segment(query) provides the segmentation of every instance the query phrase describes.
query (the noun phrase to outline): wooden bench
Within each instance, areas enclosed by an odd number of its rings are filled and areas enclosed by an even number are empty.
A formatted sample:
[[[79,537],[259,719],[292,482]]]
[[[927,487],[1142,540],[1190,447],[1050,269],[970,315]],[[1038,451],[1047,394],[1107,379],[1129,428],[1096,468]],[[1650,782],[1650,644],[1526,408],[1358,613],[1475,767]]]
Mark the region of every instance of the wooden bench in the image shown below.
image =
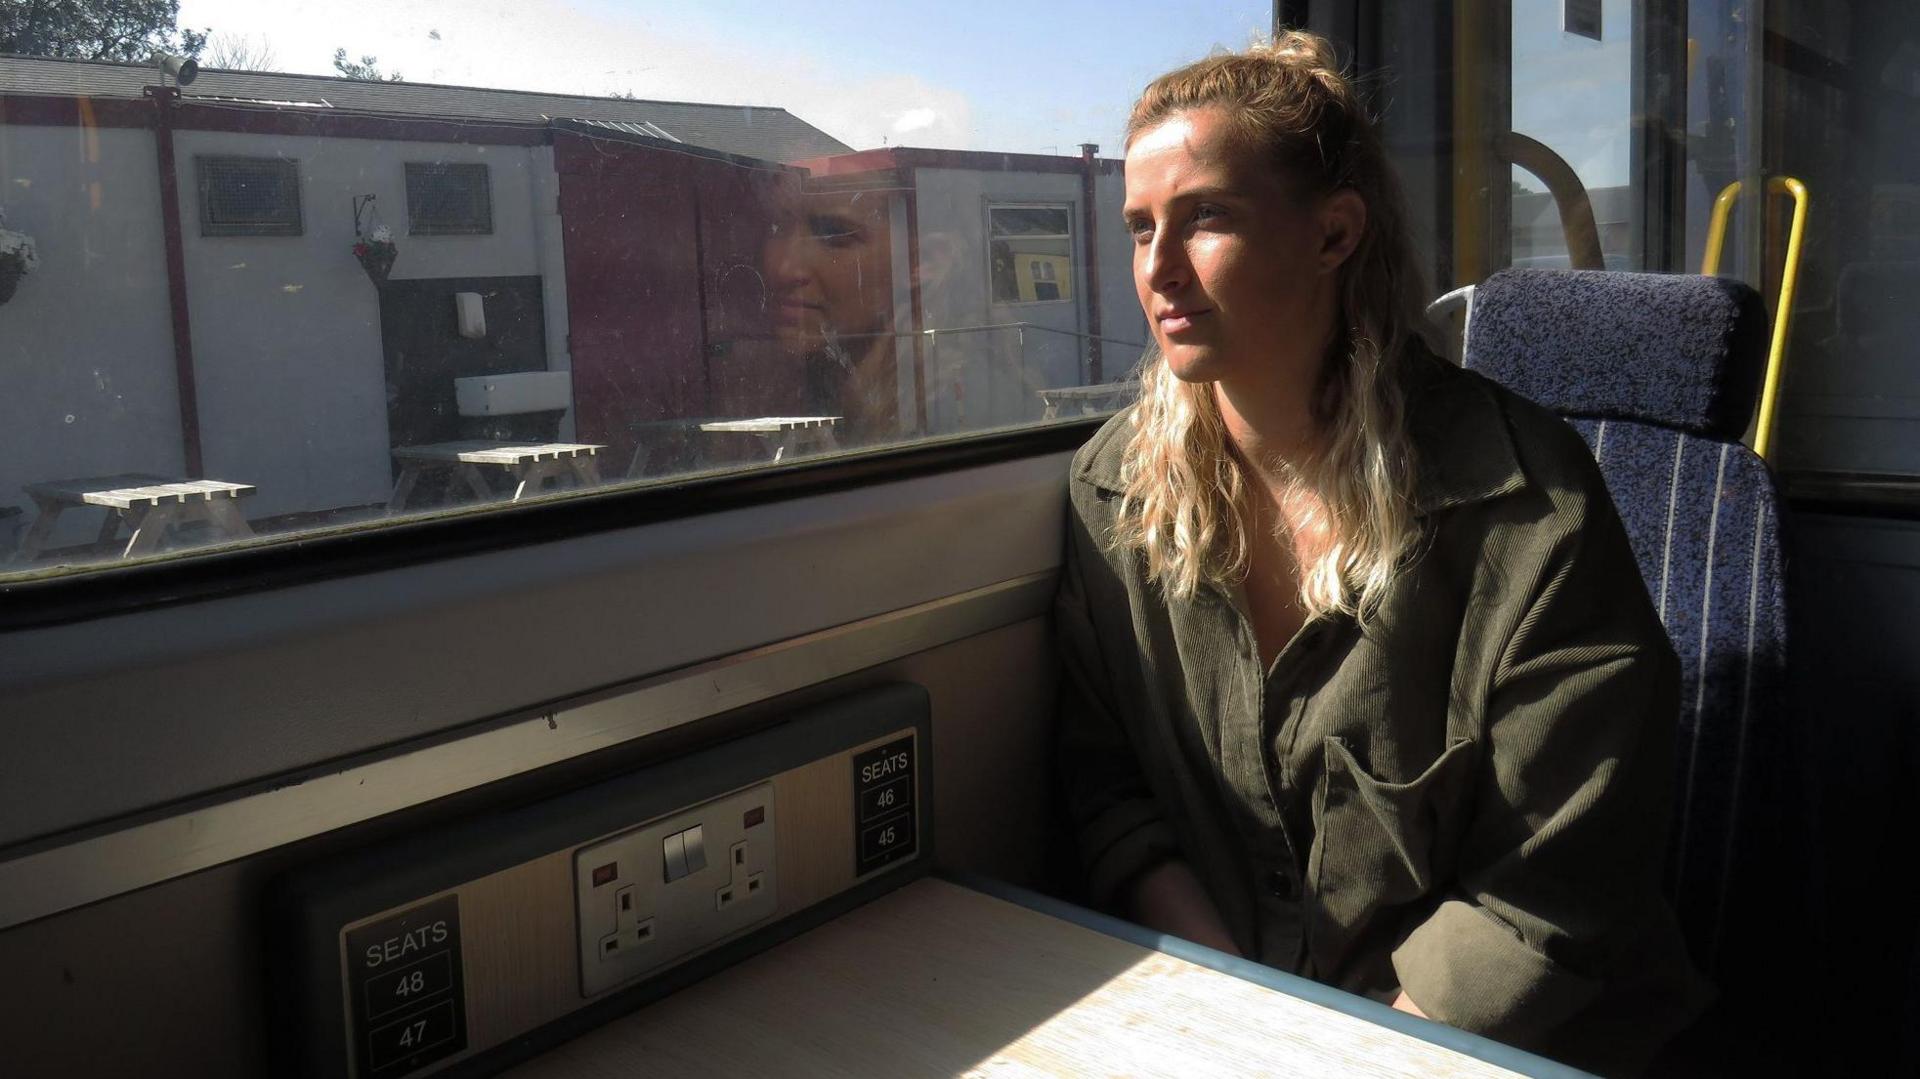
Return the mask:
[[[812,416],[808,417],[768,417],[708,422],[699,424],[700,431],[711,433],[744,433],[758,436],[771,451],[771,460],[775,462],[805,452],[829,452],[838,448],[835,429],[842,418],[837,416]]]
[[[30,562],[40,555],[60,516],[71,507],[96,506],[109,511],[96,540],[102,549],[117,548],[114,556],[122,558],[153,553],[170,530],[185,524],[204,521],[222,540],[252,537],[252,529],[235,505],[236,499],[255,493],[255,486],[212,480],[177,480],[155,475],[134,473],[27,484],[24,490],[34,500],[38,513],[14,557],[14,562]],[[123,523],[130,532],[123,544],[116,539]]]
[[[601,482],[595,458],[603,446],[592,444],[507,442],[472,440],[393,448],[392,454],[402,467],[386,509],[390,514],[402,510],[423,471],[447,468],[480,500],[491,501],[498,497],[487,481],[485,470],[494,469],[506,473],[515,485],[507,501],[515,501],[539,492],[547,481],[571,478],[578,487],[593,486]]]

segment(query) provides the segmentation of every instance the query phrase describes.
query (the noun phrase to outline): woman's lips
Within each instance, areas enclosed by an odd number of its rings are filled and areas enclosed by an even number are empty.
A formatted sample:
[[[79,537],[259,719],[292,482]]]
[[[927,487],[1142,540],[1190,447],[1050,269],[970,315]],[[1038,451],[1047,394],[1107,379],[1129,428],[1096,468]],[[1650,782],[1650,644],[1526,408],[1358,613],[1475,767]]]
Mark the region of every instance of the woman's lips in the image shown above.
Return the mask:
[[[799,325],[818,318],[823,306],[817,303],[808,302],[792,298],[782,298],[773,305],[773,315],[776,322],[783,325]]]
[[[1176,335],[1192,329],[1196,320],[1211,314],[1210,310],[1197,310],[1159,315],[1158,323],[1163,333],[1170,335]]]

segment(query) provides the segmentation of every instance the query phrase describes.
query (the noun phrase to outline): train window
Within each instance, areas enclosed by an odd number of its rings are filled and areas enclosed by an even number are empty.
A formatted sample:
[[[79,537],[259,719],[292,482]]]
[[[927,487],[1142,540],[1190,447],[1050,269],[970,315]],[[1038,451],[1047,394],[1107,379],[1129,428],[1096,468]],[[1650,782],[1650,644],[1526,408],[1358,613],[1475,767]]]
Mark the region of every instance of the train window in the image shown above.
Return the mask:
[[[1512,131],[1523,136],[1533,132],[1586,189],[1605,268],[1631,269],[1628,168],[1631,130],[1629,5],[1585,5],[1602,19],[1578,24],[1579,33],[1563,19],[1573,5],[1518,4],[1512,8]],[[1513,267],[1570,267],[1569,247],[1561,216],[1545,178],[1536,172],[1552,168],[1517,144],[1512,149],[1510,254]]]
[[[1769,386],[1746,439],[1768,460],[1788,493],[1823,505],[1909,515],[1920,502],[1920,385],[1914,374],[1920,327],[1906,298],[1920,282],[1920,139],[1920,12],[1896,0],[1859,0],[1837,4],[1727,0],[1686,4],[1514,4],[1491,0],[1427,6],[1381,5],[1378,26],[1347,36],[1360,69],[1369,76],[1433,263],[1436,293],[1474,283],[1507,266],[1725,274],[1753,285],[1767,305]]]
[[[1776,386],[1751,437],[1792,490],[1847,505],[1920,502],[1920,398],[1911,352],[1920,178],[1914,159],[1916,15],[1899,2],[1520,5],[1490,0],[1379,6],[1377,22],[1334,4],[1190,3],[1148,35],[1062,11],[1028,12],[1017,35],[996,16],[949,12],[927,21],[839,7],[758,16],[688,15],[666,31],[637,18],[532,7],[511,19],[404,29],[375,14],[337,24],[201,0],[155,16],[136,42],[86,43],[85,26],[0,28],[0,292],[3,296],[0,577],[41,576],[746,470],[1093,415],[1124,403],[1145,338],[1117,220],[1123,108],[1149,76],[1292,15],[1339,39],[1374,92],[1441,292],[1512,265],[1720,273],[1747,279],[1769,303]],[[1058,64],[1045,42],[1074,41],[1081,65],[1041,103],[1010,93]],[[150,59],[199,47],[198,70]]]
[[[1272,25],[1269,2],[1180,3],[1156,12],[1152,34],[1063,8],[1004,15],[960,9],[909,17],[881,4],[645,14],[537,3],[483,19],[450,9],[401,17],[365,0],[317,13],[207,0],[169,0],[105,37],[80,5],[0,23],[0,320],[0,580],[93,577],[151,559],[215,559],[289,539],[359,535],[419,520],[487,536],[471,519],[519,505],[582,501],[682,480],[841,460],[854,453],[1067,422],[1120,407],[1147,339],[1118,219],[1124,108],[1149,77],[1219,46],[1239,48]],[[294,561],[338,547],[305,543]]]

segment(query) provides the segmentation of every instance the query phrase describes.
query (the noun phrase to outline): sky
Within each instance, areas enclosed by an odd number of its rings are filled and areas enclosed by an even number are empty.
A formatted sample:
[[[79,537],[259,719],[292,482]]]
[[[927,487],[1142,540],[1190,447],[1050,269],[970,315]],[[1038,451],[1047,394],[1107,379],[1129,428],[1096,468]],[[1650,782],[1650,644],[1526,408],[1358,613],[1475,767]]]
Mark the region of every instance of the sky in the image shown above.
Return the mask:
[[[604,0],[558,3],[535,0],[330,0],[325,4],[275,0],[181,0],[180,24],[271,51],[275,70],[331,75],[333,49],[377,57],[381,67],[415,81],[593,95],[624,92],[643,98],[780,106],[858,149],[894,145],[1073,155],[1087,141],[1118,157],[1123,117],[1134,96],[1153,76],[1219,48],[1241,48],[1266,28],[1271,0],[1078,0],[920,4],[881,0],[705,0],[699,3]],[[1628,165],[1628,65],[1630,0],[1604,0],[1604,40],[1597,43],[1561,32],[1559,0],[1514,0],[1514,127],[1559,151],[1591,187],[1625,183]]]
[[[1631,0],[1604,0],[1602,40],[1598,42],[1561,31],[1561,3],[1556,0],[1515,0],[1512,11],[1512,130],[1538,139],[1560,154],[1589,188],[1620,186],[1628,182],[1630,146],[1631,70]],[[1517,170],[1514,178],[1533,191],[1545,191],[1543,182]]]
[[[1125,109],[1149,78],[1219,47],[1243,47],[1271,18],[1268,0],[1012,3],[1001,0],[931,5],[854,0],[833,3],[709,0],[698,4],[603,0],[565,4],[498,0],[333,0],[325,4],[224,0],[181,0],[180,23],[271,48],[275,70],[332,75],[332,50],[377,56],[381,67],[415,81],[598,95],[625,91],[643,98],[780,106],[858,149],[894,145],[1074,154],[1089,140],[1116,157]]]

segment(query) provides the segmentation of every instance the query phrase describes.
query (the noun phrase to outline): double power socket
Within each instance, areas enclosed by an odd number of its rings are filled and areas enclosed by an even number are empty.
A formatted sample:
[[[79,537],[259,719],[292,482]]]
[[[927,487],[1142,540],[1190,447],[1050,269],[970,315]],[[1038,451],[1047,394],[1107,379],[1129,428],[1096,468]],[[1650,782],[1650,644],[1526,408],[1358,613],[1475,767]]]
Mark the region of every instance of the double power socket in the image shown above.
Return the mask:
[[[573,858],[582,995],[591,997],[631,981],[735,935],[770,917],[776,911],[775,816],[773,784],[762,783],[576,848]]]

